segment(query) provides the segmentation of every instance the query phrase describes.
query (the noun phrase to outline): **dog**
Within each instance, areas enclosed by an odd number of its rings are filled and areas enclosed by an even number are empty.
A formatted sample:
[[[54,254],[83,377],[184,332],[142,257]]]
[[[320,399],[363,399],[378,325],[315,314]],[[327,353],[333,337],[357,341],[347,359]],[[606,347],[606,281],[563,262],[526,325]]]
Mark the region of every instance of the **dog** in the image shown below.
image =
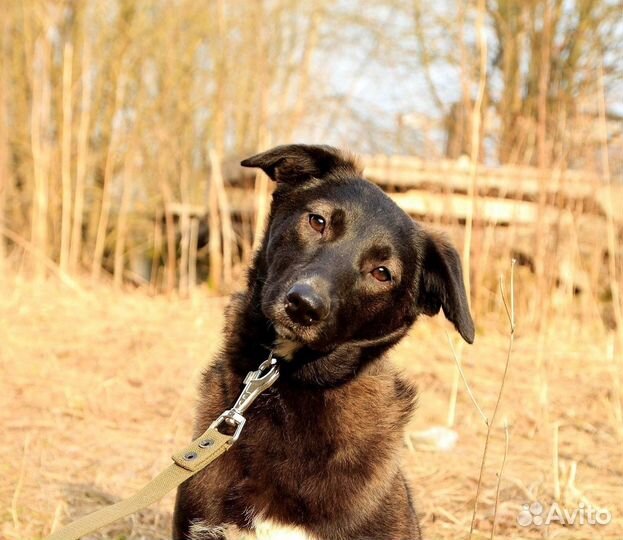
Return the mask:
[[[330,146],[286,144],[241,161],[242,166],[262,169],[276,183],[266,234],[250,268],[245,292],[233,297],[227,317],[223,352],[203,374],[195,433],[198,437],[239,395],[245,375],[267,358],[271,349],[280,360],[281,378],[255,402],[247,414],[246,428],[237,444],[219,459],[178,488],[173,527],[174,540],[226,539],[229,526],[263,538],[323,540],[414,540],[422,538],[414,503],[398,459],[406,425],[414,409],[417,390],[384,359],[386,352],[402,338],[421,314],[432,316],[441,310],[466,341],[472,344],[475,331],[465,291],[458,252],[441,236],[425,231],[376,186],[364,179],[353,158]]]

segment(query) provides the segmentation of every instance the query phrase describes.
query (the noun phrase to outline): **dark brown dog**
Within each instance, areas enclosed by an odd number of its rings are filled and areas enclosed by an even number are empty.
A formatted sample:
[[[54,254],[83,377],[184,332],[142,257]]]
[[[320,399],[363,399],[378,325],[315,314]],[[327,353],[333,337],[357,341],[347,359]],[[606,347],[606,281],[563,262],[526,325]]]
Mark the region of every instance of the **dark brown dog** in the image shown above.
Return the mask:
[[[415,390],[383,358],[387,350],[401,339],[420,314],[434,315],[441,309],[467,342],[473,342],[474,332],[456,250],[438,236],[430,235],[414,222],[377,187],[363,179],[354,162],[332,147],[293,145],[276,148],[243,161],[242,166],[262,168],[277,183],[267,233],[249,272],[247,292],[234,298],[229,312],[223,355],[204,373],[196,432],[197,437],[238,397],[244,376],[266,359],[271,348],[283,359],[280,380],[256,401],[247,415],[247,425],[238,443],[226,454],[179,488],[174,521],[175,540],[222,539],[229,525],[255,532],[261,538],[336,540],[412,540],[422,538],[417,517],[398,459],[404,428],[414,408]],[[276,536],[276,530],[286,526],[289,532]]]

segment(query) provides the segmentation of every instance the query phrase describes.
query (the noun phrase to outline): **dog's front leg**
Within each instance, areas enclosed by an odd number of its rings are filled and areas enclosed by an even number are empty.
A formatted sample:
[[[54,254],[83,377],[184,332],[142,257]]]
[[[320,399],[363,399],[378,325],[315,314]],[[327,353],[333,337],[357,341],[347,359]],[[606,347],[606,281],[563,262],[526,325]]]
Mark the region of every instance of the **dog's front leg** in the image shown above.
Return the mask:
[[[173,521],[173,540],[226,540],[225,529],[222,525],[217,506],[216,500],[205,505],[205,501],[201,501],[201,505],[194,497],[189,482],[181,485],[177,493]]]

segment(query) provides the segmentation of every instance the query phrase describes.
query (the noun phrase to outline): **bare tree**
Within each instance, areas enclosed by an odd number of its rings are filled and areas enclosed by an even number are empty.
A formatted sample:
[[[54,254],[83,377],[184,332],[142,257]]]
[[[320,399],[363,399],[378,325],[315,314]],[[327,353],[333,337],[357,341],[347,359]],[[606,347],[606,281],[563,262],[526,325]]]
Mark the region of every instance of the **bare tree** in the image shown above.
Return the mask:
[[[297,0],[213,0],[80,2],[35,0],[25,10],[19,1],[3,4],[0,97],[0,218],[35,256],[26,258],[41,277],[52,262],[71,275],[89,269],[94,279],[111,273],[119,286],[128,272],[129,258],[149,261],[154,286],[162,280],[169,292],[196,276],[217,288],[236,286],[239,270],[261,238],[271,184],[263,176],[240,178],[227,167],[241,156],[292,140],[341,143],[362,151],[473,158],[473,191],[478,192],[478,168],[487,162],[539,165],[544,170],[585,165],[597,170],[601,159],[602,137],[595,137],[596,65],[602,65],[606,120],[621,68],[621,24],[615,1],[497,0],[449,2],[431,4],[416,0],[334,3]],[[473,234],[466,244],[474,271],[481,250],[477,205],[473,207]],[[538,245],[540,268],[547,269],[548,240]],[[241,204],[236,189],[246,189],[252,202]],[[0,260],[6,260],[2,249],[16,245],[12,240],[0,245]],[[140,156],[140,168],[129,154]]]

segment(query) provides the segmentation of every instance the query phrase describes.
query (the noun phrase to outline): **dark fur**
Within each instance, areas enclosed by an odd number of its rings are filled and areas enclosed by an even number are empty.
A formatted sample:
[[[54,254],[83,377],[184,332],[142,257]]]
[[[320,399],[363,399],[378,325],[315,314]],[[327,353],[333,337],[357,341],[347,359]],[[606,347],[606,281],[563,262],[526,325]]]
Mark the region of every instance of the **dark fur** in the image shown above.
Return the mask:
[[[382,359],[386,351],[400,340],[420,314],[434,315],[442,310],[468,343],[473,341],[474,329],[465,294],[458,254],[443,238],[426,233],[374,185],[362,179],[354,162],[332,147],[293,145],[276,148],[242,162],[243,166],[260,167],[277,183],[267,233],[249,272],[247,291],[233,299],[228,318],[223,355],[204,373],[196,436],[237,399],[245,373],[258,367],[279,336],[302,344],[290,362],[282,362],[282,375],[276,385],[260,397],[247,414],[247,425],[240,440],[229,452],[179,488],[174,521],[174,539],[185,539],[191,523],[198,519],[213,527],[230,524],[249,530],[255,516],[300,527],[319,540],[412,540],[421,538],[418,521],[398,460],[404,429],[414,408],[415,389]],[[321,319],[311,324],[298,324],[284,309],[286,294],[296,282],[309,285],[325,309]],[[322,236],[309,225],[309,213],[324,215],[328,223]],[[393,280],[388,282],[377,281],[369,272],[381,265],[391,269]]]

